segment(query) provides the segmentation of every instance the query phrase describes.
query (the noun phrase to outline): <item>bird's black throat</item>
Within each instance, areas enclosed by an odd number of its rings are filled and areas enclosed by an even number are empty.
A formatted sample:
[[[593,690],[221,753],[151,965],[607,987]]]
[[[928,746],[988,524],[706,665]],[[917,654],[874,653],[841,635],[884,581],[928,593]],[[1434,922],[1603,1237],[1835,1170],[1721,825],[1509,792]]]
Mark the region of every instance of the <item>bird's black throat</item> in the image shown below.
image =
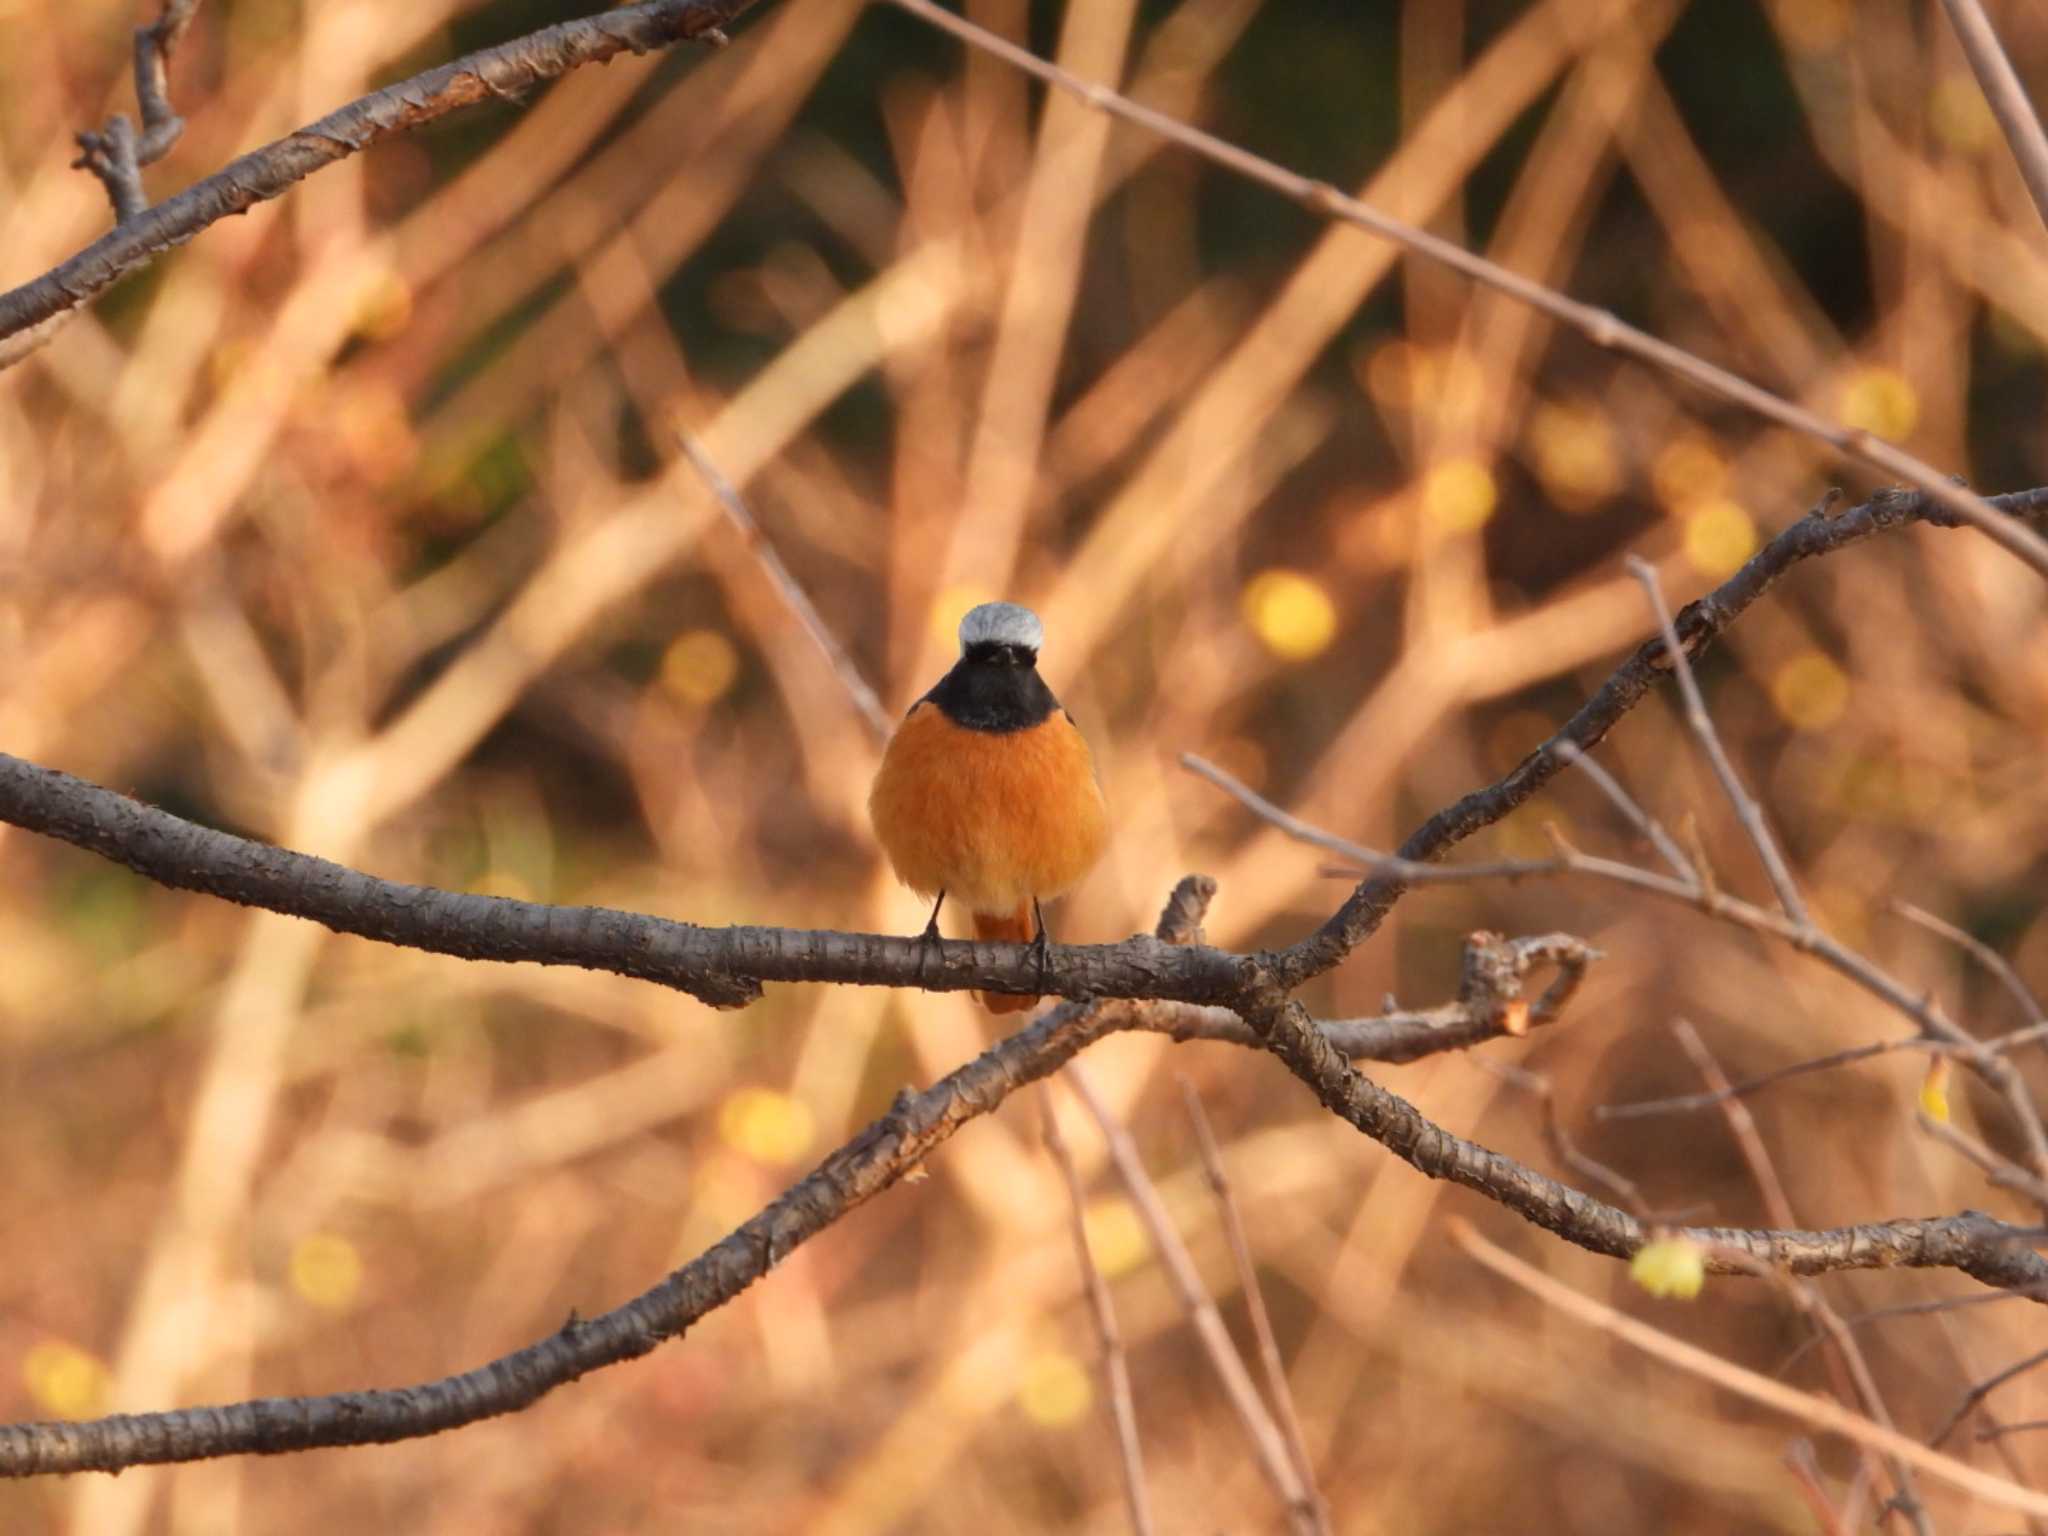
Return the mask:
[[[953,723],[964,728],[995,733],[1017,732],[1041,723],[1061,706],[1035,669],[1035,652],[1021,646],[983,641],[968,646],[964,655],[925,696]]]

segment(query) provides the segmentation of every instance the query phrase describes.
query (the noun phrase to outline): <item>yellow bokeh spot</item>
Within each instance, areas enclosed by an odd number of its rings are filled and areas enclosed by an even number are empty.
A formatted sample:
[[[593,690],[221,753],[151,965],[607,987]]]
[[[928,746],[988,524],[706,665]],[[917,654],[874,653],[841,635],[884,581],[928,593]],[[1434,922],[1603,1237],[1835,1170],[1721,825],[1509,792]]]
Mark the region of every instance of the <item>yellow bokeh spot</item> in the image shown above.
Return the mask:
[[[1929,99],[1929,125],[1934,135],[1948,148],[1959,153],[1973,155],[1983,152],[1999,140],[2000,132],[1996,119],[1977,82],[1970,73],[1958,71],[1947,74],[1934,86]]]
[[[1137,1267],[1147,1256],[1149,1245],[1143,1226],[1129,1202],[1120,1198],[1109,1198],[1093,1202],[1084,1212],[1084,1226],[1092,1260],[1105,1277],[1115,1278]]]
[[[1688,435],[1676,439],[1660,450],[1652,466],[1652,482],[1659,501],[1668,508],[1675,509],[1724,496],[1728,482],[1728,465],[1719,450],[1710,440],[1698,435]]]
[[[980,586],[963,584],[946,587],[935,597],[930,612],[930,632],[934,640],[951,650],[957,645],[959,623],[969,610],[983,603],[997,600],[996,594]]]
[[[720,1108],[718,1120],[720,1134],[729,1146],[760,1163],[787,1164],[801,1156],[813,1141],[814,1118],[807,1104],[786,1094],[761,1087],[747,1087],[732,1093]]]
[[[1930,1119],[1943,1124],[1950,1123],[1951,1113],[1947,1089],[1951,1070],[1951,1059],[1945,1055],[1938,1055],[1932,1060],[1919,1092],[1919,1106]]]
[[[1493,514],[1497,501],[1497,490],[1493,476],[1484,465],[1468,458],[1446,460],[1432,468],[1424,482],[1422,497],[1425,515],[1440,530],[1449,533],[1471,532],[1483,526]]]
[[[1024,1414],[1036,1424],[1047,1427],[1060,1427],[1074,1423],[1088,1410],[1094,1394],[1088,1371],[1074,1357],[1063,1352],[1047,1351],[1033,1356],[1025,1363],[1018,1385],[1017,1400]]]
[[[685,632],[670,645],[661,664],[661,682],[669,692],[692,705],[707,706],[725,695],[737,679],[740,661],[736,648],[724,634],[714,630],[702,629]]]
[[[1844,423],[1888,440],[1900,439],[1909,435],[1917,422],[1918,402],[1916,390],[1902,375],[1888,368],[1868,367],[1853,375],[1841,391],[1840,414]]]
[[[1312,658],[1326,649],[1335,637],[1339,621],[1333,601],[1315,580],[1298,572],[1276,568],[1261,572],[1248,583],[1241,599],[1244,619],[1270,651],[1285,660],[1298,661]]]
[[[23,1359],[21,1379],[40,1411],[54,1417],[69,1419],[94,1417],[103,1412],[110,1382],[109,1370],[96,1356],[68,1342],[46,1338],[30,1347]]]
[[[413,318],[414,300],[411,285],[399,273],[387,271],[371,282],[359,300],[354,326],[355,335],[371,341],[387,340],[403,331]]]
[[[1696,570],[1711,578],[1722,578],[1736,571],[1757,548],[1757,533],[1753,520],[1742,506],[1725,498],[1716,498],[1694,506],[1685,513],[1683,544],[1685,555]]]
[[[515,871],[494,866],[485,870],[470,886],[472,893],[523,901],[533,901],[537,894],[529,882]]]
[[[1631,1279],[1652,1296],[1691,1300],[1699,1294],[1705,1279],[1705,1251],[1695,1242],[1682,1238],[1666,1238],[1647,1243],[1634,1254],[1630,1266]]]
[[[289,1262],[290,1283],[299,1296],[314,1305],[329,1310],[344,1310],[353,1304],[361,1292],[364,1265],[358,1248],[345,1237],[331,1233],[311,1233],[294,1245]]]
[[[1775,13],[1788,44],[1796,50],[1812,53],[1827,51],[1840,46],[1848,36],[1851,20],[1850,0],[1781,0]]]
[[[1533,465],[1551,498],[1566,511],[1585,511],[1596,507],[1619,491],[1622,479],[1621,458],[1612,426],[1605,414],[1587,404],[1539,404],[1528,420],[1526,437]]]
[[[1554,858],[1558,855],[1557,836],[1572,841],[1571,822],[1552,801],[1540,797],[1526,803],[1518,813],[1497,824],[1494,830],[1494,848],[1502,858],[1534,861]]]
[[[1783,720],[1801,730],[1823,730],[1841,718],[1849,702],[1850,682],[1841,668],[1828,656],[1815,650],[1791,658],[1778,668],[1771,685],[1772,701]]]

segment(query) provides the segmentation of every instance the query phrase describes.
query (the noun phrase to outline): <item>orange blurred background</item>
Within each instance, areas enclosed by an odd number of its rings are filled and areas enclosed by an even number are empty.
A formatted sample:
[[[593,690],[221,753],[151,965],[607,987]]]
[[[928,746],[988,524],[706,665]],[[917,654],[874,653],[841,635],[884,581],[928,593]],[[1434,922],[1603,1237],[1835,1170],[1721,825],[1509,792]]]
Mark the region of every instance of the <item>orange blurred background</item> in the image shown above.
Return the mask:
[[[617,61],[348,160],[157,262],[0,379],[0,747],[194,817],[403,881],[723,922],[914,932],[923,908],[888,878],[864,818],[877,750],[835,679],[672,440],[695,430],[894,712],[943,671],[964,608],[1000,594],[1044,615],[1046,676],[1093,741],[1116,820],[1111,855],[1054,918],[1074,942],[1146,929],[1182,872],[1217,876],[1211,940],[1242,949],[1298,938],[1346,889],[1176,761],[1199,752],[1310,821],[1378,847],[1519,760],[1652,628],[1625,554],[1654,561],[1675,603],[1705,591],[1847,474],[1822,452],[1023,80],[884,5],[792,0],[756,10],[725,48]],[[634,1294],[717,1239],[888,1104],[976,1054],[991,1026],[964,996],[785,986],[735,1015],[617,977],[428,957],[152,886],[77,850],[0,828],[0,1418],[41,1418],[408,1383],[467,1368]],[[1830,0],[1412,0],[1349,12],[1249,0],[967,1],[968,15],[1068,65],[1484,252],[1998,492],[2046,480],[2043,232],[1937,7]],[[29,1533],[1127,1530],[1061,1184],[1038,1128],[1048,1093],[1089,1184],[1088,1225],[1118,1309],[1162,1529],[1279,1530],[1282,1518],[1088,1123],[1059,1088],[1022,1094],[677,1343],[484,1426],[400,1446],[0,1486],[0,1531]],[[1131,1132],[1240,1343],[1246,1312],[1176,1086],[1189,1078],[1218,1126],[1323,1490],[1343,1531],[1812,1529],[1782,1456],[1796,1430],[1498,1286],[1443,1239],[1452,1209],[1575,1287],[1767,1372],[1807,1335],[1780,1291],[1718,1279],[1688,1308],[1408,1167],[1322,1114],[1277,1063],[1149,1036],[1107,1041],[1085,1065]],[[1825,925],[1987,1036],[2021,1021],[1997,984],[1888,909],[1903,898],[1960,924],[2048,984],[2042,873],[2048,633],[2038,579],[1975,536],[1915,529],[1801,569],[1742,621],[1702,670],[1714,716]],[[1700,1086],[1667,1026],[1686,1016],[1736,1077],[1907,1029],[1845,980],[1747,934],[1590,885],[1426,889],[1308,1000],[1331,1017],[1449,998],[1466,931],[1574,932],[1607,952],[1560,1026],[1376,1075],[1444,1125],[1558,1174],[1535,1098],[1486,1062],[1543,1073],[1577,1142],[1688,1219],[1760,1223],[1761,1201],[1720,1116],[1600,1124],[1595,1105]],[[160,197],[377,84],[564,15],[537,5],[328,0],[305,8],[205,5],[171,72],[186,135],[149,181]],[[126,109],[129,6],[13,0],[0,78],[0,251],[23,282],[105,229],[104,194],[69,162],[71,133]],[[1906,1052],[1773,1088],[1752,1106],[1805,1225],[2024,1205],[1913,1129],[1922,1057]],[[1899,1427],[1926,1436],[1974,1380],[2035,1346],[2037,1315],[2017,1302],[1862,1330]],[[1628,719],[1600,756],[1667,825],[1691,826],[1729,889],[1768,897],[1740,831],[1663,695]],[[1572,775],[1465,852],[1542,856],[1551,823],[1588,851],[1644,857],[1598,792]],[[1825,1281],[1844,1311],[1973,1291],[1939,1271]],[[2048,82],[2048,24],[1997,6],[2023,78]],[[2021,1479],[2046,1472],[2040,1434],[1983,1445],[1950,1448]],[[2043,1386],[2023,1377],[1991,1399],[2005,1420],[2048,1416]],[[1957,1120],[2007,1146],[1997,1105],[1959,1085]],[[1943,1530],[2001,1518],[1930,1487]],[[1842,1498],[1856,1458],[1830,1442],[1821,1459]]]

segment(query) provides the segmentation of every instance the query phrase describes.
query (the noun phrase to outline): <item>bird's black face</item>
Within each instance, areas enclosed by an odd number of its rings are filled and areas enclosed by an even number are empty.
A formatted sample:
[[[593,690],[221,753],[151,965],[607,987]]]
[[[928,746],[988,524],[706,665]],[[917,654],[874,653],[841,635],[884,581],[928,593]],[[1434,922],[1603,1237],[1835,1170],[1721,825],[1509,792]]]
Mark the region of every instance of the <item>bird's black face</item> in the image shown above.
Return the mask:
[[[1007,642],[977,641],[967,646],[960,660],[927,695],[957,726],[998,733],[1024,729],[1042,722],[1059,705],[1035,670],[1036,652],[1030,647]]]
[[[965,648],[963,660],[972,665],[982,665],[1003,668],[1035,668],[1036,652],[1028,647],[1009,643],[992,641],[978,641]]]

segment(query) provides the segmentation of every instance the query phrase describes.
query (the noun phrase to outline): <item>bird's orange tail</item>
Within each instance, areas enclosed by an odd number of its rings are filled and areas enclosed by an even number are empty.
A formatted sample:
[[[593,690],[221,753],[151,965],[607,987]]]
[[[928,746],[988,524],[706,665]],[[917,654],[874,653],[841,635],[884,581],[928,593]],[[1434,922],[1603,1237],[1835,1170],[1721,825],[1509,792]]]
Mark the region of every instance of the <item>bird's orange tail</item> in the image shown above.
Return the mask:
[[[976,939],[1003,942],[1027,943],[1036,936],[1031,905],[1027,902],[1020,905],[1014,913],[993,915],[977,912],[972,915]],[[980,991],[977,996],[991,1013],[1002,1014],[1028,1010],[1041,1001],[1039,997]]]

